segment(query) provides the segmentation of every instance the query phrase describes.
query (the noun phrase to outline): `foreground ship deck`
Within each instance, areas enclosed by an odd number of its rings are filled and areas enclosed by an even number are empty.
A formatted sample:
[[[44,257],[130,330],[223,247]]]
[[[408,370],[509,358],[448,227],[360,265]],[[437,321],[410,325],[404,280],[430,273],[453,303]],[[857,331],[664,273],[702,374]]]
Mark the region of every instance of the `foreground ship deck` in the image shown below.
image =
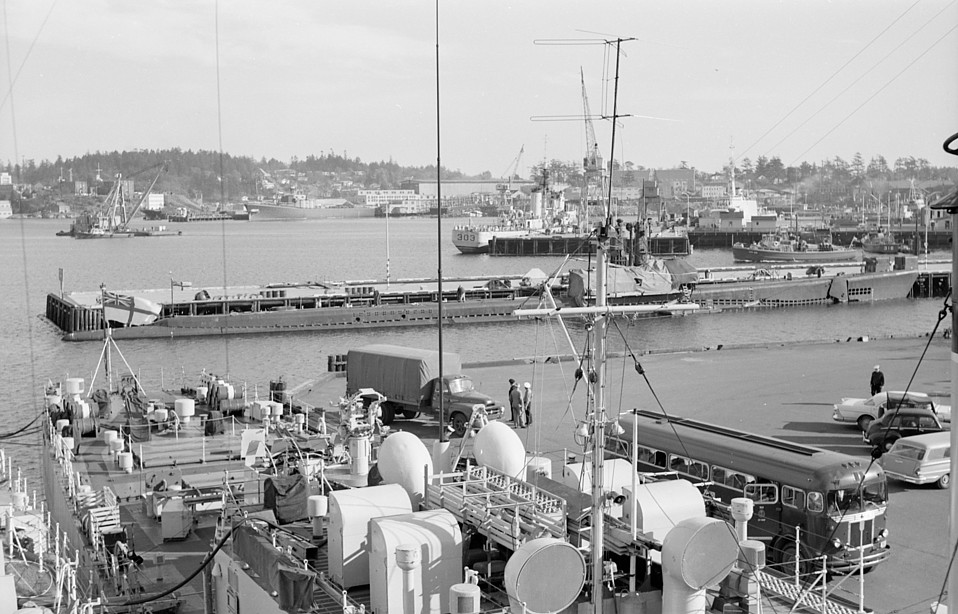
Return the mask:
[[[285,523],[281,530],[255,519],[265,510],[262,465],[251,469],[240,459],[242,432],[260,429],[264,424],[251,405],[263,406],[246,401],[229,404],[238,414],[225,419],[222,433],[207,434],[206,410],[199,402],[190,422],[174,432],[154,433],[149,441],[126,446],[134,467],[127,473],[125,458],[101,435],[80,438],[79,455],[48,463],[54,493],[48,501],[58,520],[85,544],[95,508],[99,534],[108,535],[111,518],[132,532],[128,543],[142,562],[137,564],[140,582],[160,578],[167,589],[197,570],[213,542],[218,543],[234,525],[217,523],[222,500],[234,501],[257,530],[244,537],[251,542],[242,547],[226,546],[214,558],[208,570],[214,583],[236,575],[239,589],[235,594],[248,611],[279,612],[281,595],[267,569],[237,555],[257,545],[266,552],[284,551],[275,558],[279,570],[309,570],[314,580],[304,611],[345,612],[344,605],[372,607],[374,586],[360,583],[344,588],[333,576],[342,573],[342,561],[330,563],[330,524],[315,535],[310,521]],[[465,532],[476,531],[507,550],[541,531],[564,533],[571,540],[586,527],[581,521],[590,497],[556,482],[535,477],[511,478],[488,468],[474,467],[469,472],[455,471],[436,476],[425,492],[426,508],[438,514],[441,507],[454,516]],[[502,560],[495,557],[493,566],[482,566],[486,553],[467,564],[479,570],[483,611],[504,611],[509,605],[502,599]],[[208,595],[199,577],[174,592],[181,612],[200,611]],[[611,553],[655,546],[646,540],[634,541],[625,527],[609,519],[607,545]],[[797,598],[803,594],[792,579],[764,575],[761,582],[764,600],[779,592]],[[330,460],[325,469],[327,478],[348,485],[352,467]],[[199,393],[185,388],[155,400],[156,408]],[[343,382],[335,377],[322,386],[323,398],[335,398]],[[282,436],[270,441],[273,459],[289,458],[282,451]],[[291,430],[297,422],[291,415],[285,413],[275,424]],[[805,593],[806,608],[820,609],[817,590],[814,596]],[[92,558],[84,563],[84,571],[109,568]],[[149,503],[164,500],[159,517],[151,516]],[[566,455],[557,451],[552,462],[564,467]],[[318,414],[310,413],[303,423],[318,424]],[[169,487],[178,471],[182,484],[179,489]],[[497,367],[500,378],[518,367]],[[212,593],[225,599],[230,590],[221,587]],[[63,450],[51,436],[48,451]],[[370,481],[365,475],[352,481],[360,487]],[[103,511],[115,502],[116,516]],[[847,612],[831,603],[828,612]],[[66,475],[75,476],[72,494]],[[417,421],[409,421],[408,429],[416,433]],[[117,601],[133,601],[136,591]],[[230,612],[225,605],[210,612]],[[149,597],[158,593],[150,587],[144,594]],[[161,611],[159,602],[152,603],[153,612]],[[120,426],[103,420],[100,427]],[[179,498],[182,508],[167,502]],[[171,482],[165,489],[159,485],[163,479]],[[388,611],[402,611],[397,602]],[[102,487],[111,487],[112,499]],[[117,606],[108,611],[128,611]],[[303,433],[298,441],[310,439]]]
[[[85,434],[82,420],[73,422],[83,436],[73,439],[51,430],[44,469],[49,512],[72,543],[88,545],[77,552],[86,598],[100,603],[108,612],[181,612],[233,612],[240,601],[244,610],[278,614],[283,611],[334,612],[412,612],[404,595],[391,590],[407,581],[397,576],[380,586],[375,559],[378,540],[411,539],[401,525],[415,517],[414,526],[439,540],[444,525],[460,540],[452,548],[469,570],[466,583],[454,583],[463,568],[450,562],[441,566],[463,598],[474,599],[481,612],[516,612],[523,610],[513,592],[524,590],[530,606],[554,602],[555,597],[527,587],[544,584],[561,593],[562,612],[578,612],[587,602],[579,598],[586,567],[577,552],[588,544],[590,496],[546,477],[541,458],[526,481],[480,465],[434,475],[427,480],[420,513],[394,502],[406,499],[399,485],[366,487],[372,476],[358,474],[353,463],[324,462],[311,452],[327,446],[332,439],[306,429],[297,435],[295,454],[286,436],[269,438],[268,460],[254,466],[243,458],[249,454],[249,435],[263,425],[240,414],[225,418],[219,433],[209,435],[217,417],[202,410],[171,432],[132,442],[118,403],[112,403],[113,419],[98,420]],[[269,465],[292,461],[326,485],[331,507],[326,519],[299,521],[276,520],[283,503],[271,498]],[[627,523],[608,517],[605,531],[607,552],[656,560],[663,543],[644,534],[631,532]],[[772,574],[761,577],[765,605],[804,599],[806,608],[825,607],[819,595],[806,595],[792,580]],[[643,585],[630,596],[608,597],[608,607],[635,607],[637,611],[655,612],[663,590]],[[523,561],[521,578],[509,580],[507,552],[515,550]],[[477,536],[492,547],[463,549],[465,535]],[[371,535],[361,539],[351,533],[369,515]],[[832,601],[827,610],[834,614],[852,614],[855,608]],[[285,432],[299,422],[273,414],[276,427]],[[431,571],[415,581],[427,588],[438,580]],[[423,602],[446,600],[425,590],[419,595]],[[301,422],[320,427],[322,411]],[[341,517],[334,512],[336,492],[340,493]],[[732,566],[720,556],[714,569]],[[700,571],[705,562],[689,551]],[[165,403],[154,399],[160,412]]]

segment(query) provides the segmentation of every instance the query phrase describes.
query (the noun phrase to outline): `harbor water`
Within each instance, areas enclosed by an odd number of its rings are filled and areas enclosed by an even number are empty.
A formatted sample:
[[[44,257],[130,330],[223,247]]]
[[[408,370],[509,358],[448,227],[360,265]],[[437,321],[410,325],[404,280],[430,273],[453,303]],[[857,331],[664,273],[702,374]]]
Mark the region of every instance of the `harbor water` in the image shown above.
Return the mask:
[[[450,239],[451,227],[468,221],[446,218],[440,231],[436,219],[367,219],[278,222],[199,222],[169,225],[183,235],[82,241],[55,235],[70,226],[67,220],[0,220],[0,269],[2,337],[0,394],[7,402],[5,433],[24,425],[39,411],[42,388],[49,378],[90,377],[98,363],[100,344],[62,342],[60,332],[42,317],[47,293],[60,291],[59,269],[64,291],[91,290],[102,285],[112,291],[170,287],[171,281],[190,282],[195,290],[286,282],[435,278],[441,269],[443,278],[524,273],[536,267],[550,274],[565,262],[561,257],[496,257],[459,254]],[[942,299],[904,299],[873,304],[737,311],[716,314],[615,321],[608,341],[611,351],[631,350],[636,353],[750,344],[840,340],[861,337],[918,337],[933,331]],[[292,386],[321,375],[327,368],[327,357],[365,343],[380,342],[435,349],[438,342],[436,326],[407,328],[124,342],[120,349],[131,367],[143,376],[145,388],[194,383],[203,369],[264,387],[281,375]],[[571,352],[570,343],[580,349],[586,344],[583,323],[571,320],[568,339],[555,321],[454,325],[443,327],[443,350],[461,353],[463,362],[484,362]],[[698,250],[688,260],[699,269],[732,265],[731,250]],[[587,260],[572,258],[564,267],[584,266]]]

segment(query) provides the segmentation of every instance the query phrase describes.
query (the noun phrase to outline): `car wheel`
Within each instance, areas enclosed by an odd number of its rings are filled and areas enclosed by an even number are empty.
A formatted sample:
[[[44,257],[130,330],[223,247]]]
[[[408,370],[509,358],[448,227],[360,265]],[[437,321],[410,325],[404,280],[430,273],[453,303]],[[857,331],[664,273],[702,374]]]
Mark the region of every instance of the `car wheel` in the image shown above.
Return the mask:
[[[946,473],[939,478],[935,483],[937,488],[942,489],[948,489],[950,486],[950,474]]]
[[[870,424],[871,424],[873,420],[872,416],[864,415],[858,418],[857,423],[862,432],[866,433]]]
[[[896,435],[892,434],[885,438],[882,444],[882,449],[886,452],[890,451],[894,444],[900,437]]]

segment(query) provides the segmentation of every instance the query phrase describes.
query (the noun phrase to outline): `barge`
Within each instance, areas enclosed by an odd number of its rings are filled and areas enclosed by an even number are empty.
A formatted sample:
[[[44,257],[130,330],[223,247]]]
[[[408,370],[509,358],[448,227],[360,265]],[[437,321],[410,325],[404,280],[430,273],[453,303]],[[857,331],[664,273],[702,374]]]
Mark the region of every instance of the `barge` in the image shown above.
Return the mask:
[[[47,294],[46,317],[62,331],[66,341],[101,340],[107,321],[116,339],[172,338],[215,335],[355,329],[436,324],[439,318],[439,283],[433,279],[409,279],[389,283],[368,281],[288,283],[203,289],[173,285],[168,289],[135,290],[103,293],[96,291]],[[473,277],[444,279],[441,293],[444,323],[483,323],[515,320],[513,313],[526,299],[534,300],[545,274],[534,268],[523,276]]]

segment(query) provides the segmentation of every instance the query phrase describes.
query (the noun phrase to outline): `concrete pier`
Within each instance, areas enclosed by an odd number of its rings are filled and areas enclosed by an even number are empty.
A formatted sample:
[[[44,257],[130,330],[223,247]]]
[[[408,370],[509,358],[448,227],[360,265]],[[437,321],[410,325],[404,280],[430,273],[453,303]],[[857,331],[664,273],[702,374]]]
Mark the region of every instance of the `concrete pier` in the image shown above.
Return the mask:
[[[635,408],[658,409],[657,398],[667,412],[867,458],[870,451],[855,426],[832,421],[832,405],[845,397],[869,397],[868,380],[873,366],[878,363],[886,376],[887,390],[904,390],[914,374],[911,390],[946,396],[950,394],[950,341],[940,334],[951,322],[943,321],[919,369],[918,360],[930,338],[922,337],[869,340],[862,338],[824,340],[820,343],[722,346],[671,351],[667,348],[644,350],[652,353],[638,356],[646,375],[639,377],[630,361],[617,356],[608,363],[607,412],[613,414]],[[865,604],[878,612],[921,612],[937,598],[949,560],[948,543],[939,538],[948,527],[949,492],[891,482],[888,524],[893,551],[890,560],[865,576]],[[572,438],[576,422],[584,416],[586,392],[583,383],[575,384],[576,363],[570,356],[534,358],[518,354],[499,363],[465,365],[463,370],[473,378],[480,390],[504,400],[509,378],[533,383],[535,399],[532,426],[517,431],[528,452],[553,459],[554,470],[567,449],[578,451]],[[313,388],[310,402],[323,404],[344,394],[345,377],[330,377]],[[425,438],[436,437],[438,422],[421,419],[413,421],[397,420],[392,428],[411,431]],[[838,587],[837,595],[857,601],[857,579]]]

